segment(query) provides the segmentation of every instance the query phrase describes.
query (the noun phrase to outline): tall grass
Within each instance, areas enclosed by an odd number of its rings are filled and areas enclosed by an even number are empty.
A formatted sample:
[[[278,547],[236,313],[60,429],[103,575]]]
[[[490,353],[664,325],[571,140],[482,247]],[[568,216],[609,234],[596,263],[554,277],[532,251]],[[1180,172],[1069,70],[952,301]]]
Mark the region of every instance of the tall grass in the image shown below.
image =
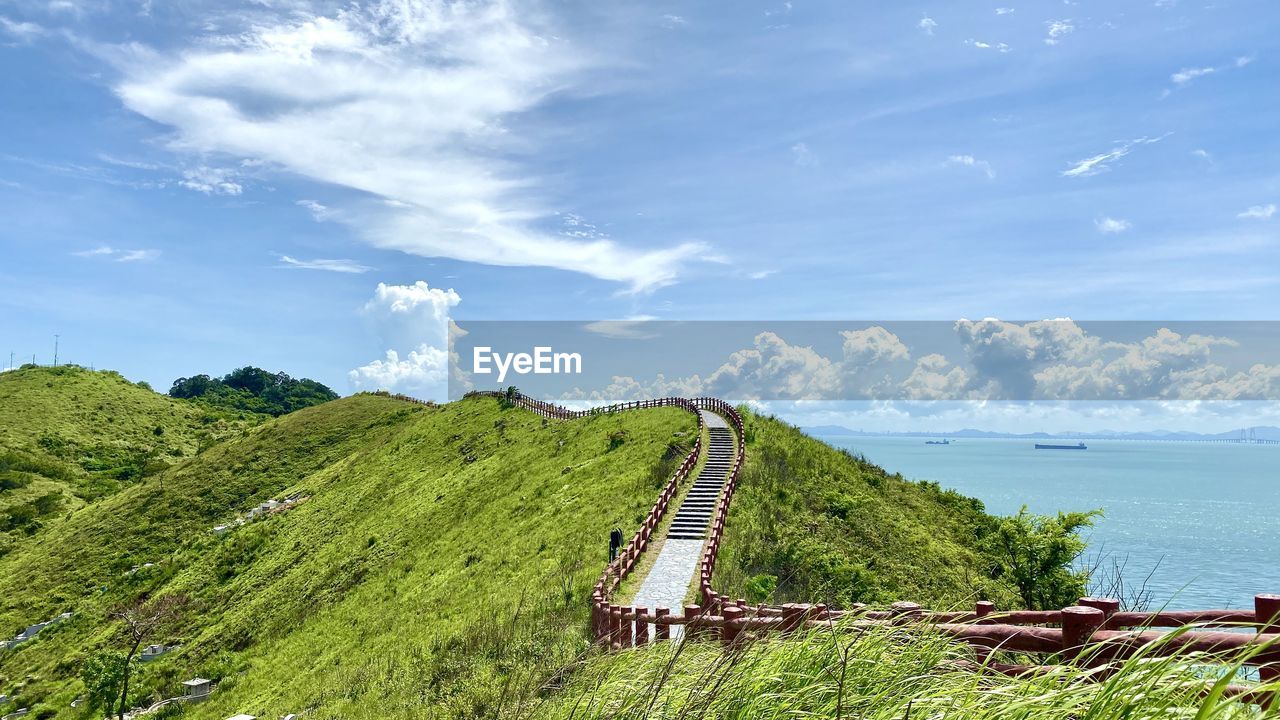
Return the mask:
[[[1137,657],[1100,680],[1097,670],[1064,666],[1046,675],[1013,678],[970,671],[975,656],[964,647],[940,635],[909,628],[860,625],[847,622],[798,637],[761,639],[728,652],[715,642],[667,643],[590,660],[567,691],[536,709],[534,717],[557,720],[648,718],[658,719],[737,718],[756,720],[774,718],[845,718],[903,720],[908,718],[1039,719],[1184,718],[1210,719],[1280,717],[1280,713],[1266,714],[1257,706],[1226,699],[1217,693],[1205,694],[1206,678],[1195,658]]]

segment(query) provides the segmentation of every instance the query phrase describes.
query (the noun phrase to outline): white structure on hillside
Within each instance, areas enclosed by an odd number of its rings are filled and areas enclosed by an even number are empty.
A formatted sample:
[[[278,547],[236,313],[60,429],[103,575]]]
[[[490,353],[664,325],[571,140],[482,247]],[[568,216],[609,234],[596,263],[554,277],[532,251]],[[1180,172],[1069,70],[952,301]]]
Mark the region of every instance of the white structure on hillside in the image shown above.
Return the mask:
[[[256,716],[252,716],[247,714],[238,714],[230,717],[228,720],[257,720]]]
[[[139,657],[140,662],[149,662],[161,656],[178,648],[180,646],[174,645],[170,646],[162,644],[152,644],[144,647]]]
[[[207,697],[211,690],[211,681],[207,679],[197,677],[183,682],[182,684],[185,689],[185,698],[190,699],[203,698]]]

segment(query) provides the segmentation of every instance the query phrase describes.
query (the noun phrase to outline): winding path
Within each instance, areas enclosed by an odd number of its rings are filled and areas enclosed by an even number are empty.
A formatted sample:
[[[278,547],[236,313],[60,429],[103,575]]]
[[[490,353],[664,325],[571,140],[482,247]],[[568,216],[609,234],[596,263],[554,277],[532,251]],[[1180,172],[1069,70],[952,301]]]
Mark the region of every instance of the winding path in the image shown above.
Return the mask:
[[[734,440],[730,427],[720,415],[706,410],[698,410],[711,438],[703,467],[676,514],[652,568],[644,579],[632,602],[636,607],[655,608],[670,608],[674,616],[681,613],[686,595],[695,577],[715,505],[721,495],[733,460]],[[673,637],[679,637],[683,630],[683,626],[673,626]]]

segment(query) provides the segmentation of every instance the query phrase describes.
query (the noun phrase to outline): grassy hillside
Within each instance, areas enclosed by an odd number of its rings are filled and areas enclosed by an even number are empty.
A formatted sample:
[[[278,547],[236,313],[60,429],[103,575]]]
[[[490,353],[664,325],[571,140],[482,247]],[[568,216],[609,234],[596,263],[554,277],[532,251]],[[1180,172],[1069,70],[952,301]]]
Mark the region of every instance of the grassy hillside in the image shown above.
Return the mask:
[[[765,720],[803,718],[857,718],[861,720],[909,720],[913,718],[954,718],[966,720],[1158,720],[1195,717],[1201,720],[1277,718],[1247,704],[1200,695],[1208,683],[1203,666],[1194,665],[1194,658],[1130,660],[1104,682],[1089,682],[1086,677],[1097,670],[1066,668],[1047,676],[1014,678],[976,673],[957,666],[957,661],[975,661],[971,652],[945,638],[922,633],[917,629],[863,626],[816,630],[805,638],[759,642],[736,652],[727,652],[716,643],[661,644],[629,652],[592,658],[567,688],[537,708],[532,716],[544,720]]]
[[[109,371],[92,371],[74,366],[30,367],[0,374],[0,555],[7,551],[17,539],[36,533],[42,526],[89,501],[102,497],[196,453],[202,447],[260,420],[253,414],[214,412],[161,395]]]
[[[119,647],[119,625],[108,618],[110,610],[141,596],[183,596],[189,601],[181,622],[155,641],[178,642],[183,648],[142,667],[130,696],[136,702],[177,693],[179,680],[199,674],[220,682],[210,701],[184,710],[191,718],[223,718],[241,711],[266,718],[311,709],[310,718],[483,717],[530,702],[541,685],[587,648],[585,597],[604,560],[610,528],[632,532],[680,453],[672,444],[686,442],[694,420],[686,413],[669,408],[557,424],[483,398],[429,408],[367,394],[310,408],[267,423],[79,511],[47,531],[46,540],[0,559],[0,628],[7,631],[72,610],[73,619],[10,651],[0,651],[0,691],[62,717],[98,717],[97,712],[69,706],[84,691],[78,675],[85,659],[104,647]],[[294,493],[310,498],[290,510],[216,536],[209,529],[266,499]],[[625,442],[610,451],[610,437],[623,430]],[[128,569],[146,561],[156,565],[134,575]]]
[[[813,438],[776,419],[746,413],[748,431],[747,461],[741,483],[732,503],[716,571],[715,587],[730,595],[777,602],[825,602],[846,607],[853,602],[880,603],[906,599],[938,606],[989,598],[1007,607],[1019,604],[1012,586],[991,579],[993,560],[984,553],[982,539],[996,527],[979,501],[940,489],[936,484],[911,482]]]

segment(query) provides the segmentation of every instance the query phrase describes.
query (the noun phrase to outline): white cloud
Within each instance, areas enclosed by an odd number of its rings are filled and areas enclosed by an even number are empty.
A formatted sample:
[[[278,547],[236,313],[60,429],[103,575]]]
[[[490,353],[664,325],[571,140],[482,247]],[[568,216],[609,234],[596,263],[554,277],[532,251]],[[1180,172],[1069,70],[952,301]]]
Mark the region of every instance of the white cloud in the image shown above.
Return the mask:
[[[777,270],[770,269],[768,270],[763,270],[751,272],[747,274],[747,278],[754,280],[761,280],[777,273]]]
[[[965,41],[964,45],[980,49],[994,49],[1001,53],[1007,53],[1011,51],[1011,48],[1006,44],[1002,42],[994,44],[982,41],[979,41],[971,38]]]
[[[20,42],[29,42],[35,38],[43,35],[47,32],[44,27],[31,22],[21,21],[16,21],[5,16],[0,16],[0,31],[14,38]]]
[[[88,250],[73,252],[72,254],[81,257],[99,257],[113,260],[117,262],[129,262],[150,261],[159,257],[161,253],[159,249],[118,249],[104,245]]]
[[[1237,217],[1243,219],[1249,219],[1266,220],[1271,218],[1277,213],[1277,206],[1274,204],[1253,206],[1243,212],[1239,213]]]
[[[317,222],[321,222],[330,218],[333,215],[328,207],[318,202],[307,199],[296,201],[296,205],[304,208],[309,211],[312,216]]]
[[[1095,225],[1099,232],[1106,234],[1119,234],[1131,229],[1132,225],[1128,220],[1109,217],[1105,217],[1095,220]]]
[[[1213,161],[1213,157],[1211,153],[1204,149],[1196,149],[1191,152],[1191,154],[1196,157],[1202,159],[1210,163],[1214,162]]]
[[[917,27],[923,32],[928,35],[933,35],[937,26],[937,22],[933,19],[931,17],[925,16],[918,22]]]
[[[657,337],[656,333],[649,329],[647,324],[657,318],[650,316],[636,316],[622,320],[609,320],[592,322],[584,325],[584,329],[589,332],[606,337],[617,339],[644,339]]]
[[[347,376],[353,388],[359,390],[383,389],[443,398],[450,366],[448,355],[449,311],[461,302],[460,296],[452,289],[431,288],[424,280],[410,285],[390,285],[379,283],[372,298],[365,304],[363,311],[385,348],[384,357],[350,371]]]
[[[372,268],[347,259],[322,259],[302,260],[286,255],[280,255],[280,268],[315,270],[355,274],[361,274],[372,270]]]
[[[1013,14],[1016,9],[1011,7],[1000,7],[995,9],[995,15],[1006,15]]]
[[[315,181],[355,189],[374,200],[350,202],[340,217],[373,245],[417,255],[504,266],[543,266],[578,272],[643,290],[673,283],[684,263],[703,254],[705,246],[691,242],[658,249],[627,247],[608,237],[584,241],[558,237],[538,227],[552,212],[538,194],[539,178],[529,177],[514,160],[527,146],[518,122],[552,95],[569,89],[597,58],[572,48],[562,33],[498,0],[463,4],[441,0],[410,3],[386,0],[367,4],[336,4],[328,15],[290,6],[273,17],[258,15],[238,29],[170,53],[134,44],[103,51],[124,75],[116,90],[127,108],[176,130],[172,148],[202,156],[246,159]],[[201,192],[234,192],[234,187],[187,178]]]
[[[990,179],[995,178],[995,171],[989,162],[978,159],[971,155],[951,155],[946,162],[947,165],[968,167],[980,170]]]
[[[672,29],[684,26],[688,24],[687,19],[682,16],[673,14],[664,14],[661,19],[661,26],[667,29]]]
[[[1171,81],[1177,84],[1184,84],[1194,79],[1215,73],[1217,69],[1213,67],[1205,67],[1203,68],[1194,68],[1184,69],[1171,75]]]
[[[1043,42],[1048,45],[1057,45],[1063,37],[1074,32],[1075,28],[1073,21],[1069,19],[1063,20],[1054,20],[1046,21],[1047,35]]]
[[[1176,86],[1183,86],[1194,80],[1207,76],[1234,69],[1244,68],[1253,62],[1254,58],[1247,56],[1240,56],[1230,63],[1217,66],[1210,66],[1191,68],[1185,68],[1171,75],[1170,79]]]
[[[125,262],[148,261],[156,259],[160,255],[160,251],[156,249],[144,249],[140,250],[121,250],[116,258],[116,262]]]
[[[224,195],[233,196],[240,195],[243,190],[242,185],[235,181],[235,172],[226,169],[203,166],[183,171],[183,179],[178,183],[183,187],[209,195]]]
[[[1145,137],[1122,143],[1110,151],[1077,161],[1068,169],[1062,172],[1063,177],[1087,177],[1109,171],[1112,165],[1127,156],[1136,146],[1158,143],[1169,135],[1152,138]]]
[[[791,150],[793,161],[797,166],[804,167],[808,167],[816,165],[818,161],[817,157],[804,142],[800,142],[791,146]]]

